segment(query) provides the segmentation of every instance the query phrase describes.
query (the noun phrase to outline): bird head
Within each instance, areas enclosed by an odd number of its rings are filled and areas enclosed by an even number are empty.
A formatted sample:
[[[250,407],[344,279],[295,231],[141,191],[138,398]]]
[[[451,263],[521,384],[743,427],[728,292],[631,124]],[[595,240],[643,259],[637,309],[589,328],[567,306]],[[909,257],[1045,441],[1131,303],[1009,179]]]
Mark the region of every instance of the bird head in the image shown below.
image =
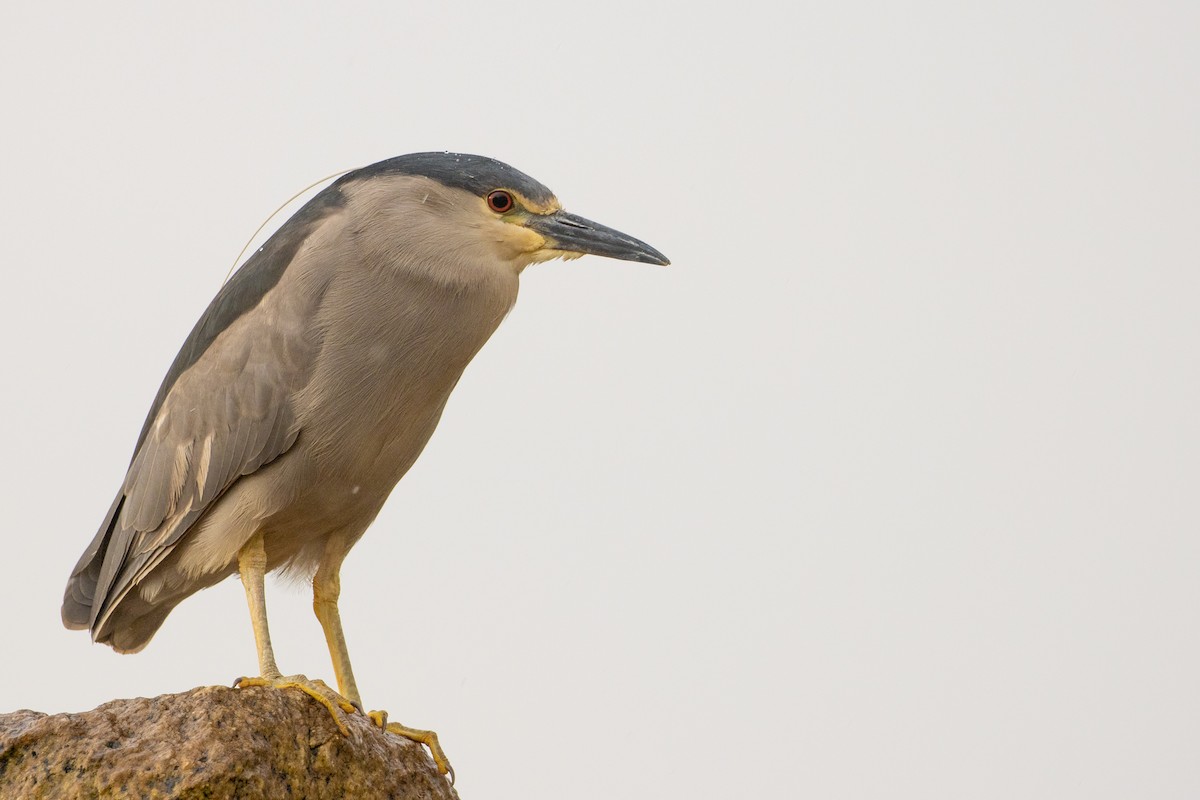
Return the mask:
[[[519,273],[526,266],[559,258],[569,260],[588,254],[666,266],[670,261],[655,248],[629,235],[564,210],[555,195],[540,182],[500,161],[478,155],[438,152],[400,156],[351,172],[337,182],[357,197],[377,191],[385,195],[364,205],[402,214],[406,242],[427,252],[425,257],[445,260],[498,262]]]

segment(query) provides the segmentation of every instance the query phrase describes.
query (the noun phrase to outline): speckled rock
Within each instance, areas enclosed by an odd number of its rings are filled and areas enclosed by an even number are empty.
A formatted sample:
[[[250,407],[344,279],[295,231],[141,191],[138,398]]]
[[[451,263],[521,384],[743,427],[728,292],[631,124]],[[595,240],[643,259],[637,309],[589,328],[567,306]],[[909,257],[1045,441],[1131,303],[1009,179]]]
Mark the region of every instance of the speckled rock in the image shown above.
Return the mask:
[[[358,714],[347,718],[350,737],[341,735],[325,708],[298,691],[247,688],[203,687],[179,694],[112,701],[86,713],[51,715],[25,710],[0,715],[0,800],[23,800],[93,798],[249,798],[259,799],[392,798],[399,800],[449,800],[458,796],[421,746],[393,734],[384,734]]]

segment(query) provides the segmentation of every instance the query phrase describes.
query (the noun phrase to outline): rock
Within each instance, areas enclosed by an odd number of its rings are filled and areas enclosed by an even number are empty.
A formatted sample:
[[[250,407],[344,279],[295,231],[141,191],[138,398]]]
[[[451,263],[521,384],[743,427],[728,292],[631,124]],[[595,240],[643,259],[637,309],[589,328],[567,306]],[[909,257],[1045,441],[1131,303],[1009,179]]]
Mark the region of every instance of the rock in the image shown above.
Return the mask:
[[[381,731],[359,714],[346,717],[351,736],[342,736],[326,709],[300,691],[259,688],[203,687],[179,694],[111,701],[87,713],[50,715],[26,710],[0,715],[0,800],[111,798],[292,798],[395,798],[399,800],[450,800],[458,797],[448,780],[438,772],[426,750],[416,743]]]

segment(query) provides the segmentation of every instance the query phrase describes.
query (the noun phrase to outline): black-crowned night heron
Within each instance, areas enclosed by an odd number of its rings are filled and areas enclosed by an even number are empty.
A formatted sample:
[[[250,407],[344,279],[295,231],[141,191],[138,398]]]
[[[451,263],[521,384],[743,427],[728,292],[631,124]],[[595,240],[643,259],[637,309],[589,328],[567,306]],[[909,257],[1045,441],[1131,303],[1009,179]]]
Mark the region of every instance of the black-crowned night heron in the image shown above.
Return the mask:
[[[101,527],[73,570],[65,592],[61,616],[68,629],[90,629],[93,639],[126,654],[143,648],[179,601],[238,572],[245,586],[258,653],[260,678],[241,679],[240,684],[300,688],[324,704],[344,732],[343,712],[363,711],[338,614],[339,572],[343,559],[425,447],[463,370],[513,306],[522,269],[533,263],[588,254],[666,265],[663,254],[638,240],[564,211],[549,188],[499,161],[471,154],[426,153],[401,156],[348,173],[313,198],[257,251],[222,288],[191,332],[164,379],[145,422],[123,483]],[[301,675],[283,677],[272,653],[264,597],[264,573],[281,568],[313,576],[314,609],[327,639],[339,692]],[[387,723],[384,712],[371,712],[378,726],[428,745],[443,773],[449,766],[433,734]]]

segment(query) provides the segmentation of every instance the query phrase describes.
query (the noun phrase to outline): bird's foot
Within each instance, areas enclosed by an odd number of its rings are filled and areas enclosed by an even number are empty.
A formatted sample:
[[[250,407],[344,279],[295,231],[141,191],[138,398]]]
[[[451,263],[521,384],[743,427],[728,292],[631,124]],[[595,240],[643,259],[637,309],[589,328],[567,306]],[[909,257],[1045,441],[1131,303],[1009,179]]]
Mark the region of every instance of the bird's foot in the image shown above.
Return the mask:
[[[340,732],[345,736],[350,736],[345,721],[345,714],[357,712],[362,714],[362,709],[337,693],[321,680],[311,680],[303,675],[282,676],[277,675],[273,677],[241,677],[234,682],[233,687],[240,688],[259,686],[278,689],[295,688],[307,694],[319,702],[328,710]]]
[[[455,779],[455,773],[440,745],[437,734],[432,731],[410,728],[395,722],[391,723],[387,722],[388,716],[387,711],[371,711],[367,715],[373,723],[386,732],[395,734],[421,744],[428,748],[440,773],[448,776],[452,785]]]

